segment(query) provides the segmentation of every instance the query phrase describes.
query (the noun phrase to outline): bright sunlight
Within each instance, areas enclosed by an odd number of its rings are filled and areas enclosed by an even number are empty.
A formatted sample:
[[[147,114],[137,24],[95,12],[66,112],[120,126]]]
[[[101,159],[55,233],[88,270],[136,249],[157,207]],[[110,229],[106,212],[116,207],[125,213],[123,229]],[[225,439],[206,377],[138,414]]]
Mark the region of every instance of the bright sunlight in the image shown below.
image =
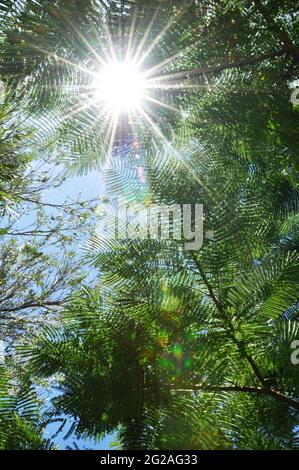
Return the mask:
[[[132,111],[141,105],[144,91],[146,87],[146,80],[136,66],[129,62],[117,63],[119,62],[106,65],[96,76],[94,82],[95,94],[94,96],[96,101],[102,101],[109,111],[116,112],[127,112]]]

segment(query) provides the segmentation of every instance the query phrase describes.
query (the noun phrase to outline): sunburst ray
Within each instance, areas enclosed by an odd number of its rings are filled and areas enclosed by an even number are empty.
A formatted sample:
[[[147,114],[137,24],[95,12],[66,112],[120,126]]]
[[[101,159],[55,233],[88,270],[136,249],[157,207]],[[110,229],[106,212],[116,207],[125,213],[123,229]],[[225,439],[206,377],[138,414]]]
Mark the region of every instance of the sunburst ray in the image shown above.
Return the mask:
[[[137,60],[137,65],[139,68],[143,64],[154,49],[164,37],[168,30],[173,26],[174,22],[182,16],[185,10],[183,8],[177,12],[171,17],[169,21],[162,30],[156,37],[152,42],[148,48],[142,53],[141,58],[138,62]]]

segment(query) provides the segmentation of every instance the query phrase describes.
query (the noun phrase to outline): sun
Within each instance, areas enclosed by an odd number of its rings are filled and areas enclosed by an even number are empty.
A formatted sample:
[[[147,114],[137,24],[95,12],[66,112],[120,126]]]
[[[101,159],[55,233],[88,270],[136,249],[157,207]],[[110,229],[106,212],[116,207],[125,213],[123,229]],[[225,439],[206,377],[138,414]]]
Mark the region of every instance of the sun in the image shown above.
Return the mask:
[[[112,112],[130,112],[135,110],[141,106],[142,100],[146,86],[146,80],[141,72],[133,63],[127,62],[116,62],[107,64],[96,74],[93,82],[94,96],[95,101],[102,102],[107,109]]]
[[[199,88],[204,87],[195,77],[199,74],[201,69],[189,69],[187,65],[189,52],[198,46],[196,41],[183,49],[175,50],[162,47],[167,31],[177,24],[176,20],[184,10],[177,10],[169,19],[161,31],[154,26],[160,10],[158,7],[144,32],[139,31],[137,27],[138,12],[135,8],[131,25],[123,37],[123,32],[110,31],[109,25],[105,23],[97,46],[90,44],[81,31],[73,27],[79,38],[90,53],[83,64],[52,54],[56,60],[75,70],[74,85],[69,88],[79,95],[73,107],[62,119],[69,122],[70,117],[80,116],[80,123],[86,127],[90,133],[96,131],[108,159],[110,158],[117,142],[122,141],[126,131],[136,139],[152,136],[154,142],[168,149],[172,148],[169,140],[176,115],[183,123],[184,131],[180,131],[180,140],[189,124],[190,93],[197,95]]]

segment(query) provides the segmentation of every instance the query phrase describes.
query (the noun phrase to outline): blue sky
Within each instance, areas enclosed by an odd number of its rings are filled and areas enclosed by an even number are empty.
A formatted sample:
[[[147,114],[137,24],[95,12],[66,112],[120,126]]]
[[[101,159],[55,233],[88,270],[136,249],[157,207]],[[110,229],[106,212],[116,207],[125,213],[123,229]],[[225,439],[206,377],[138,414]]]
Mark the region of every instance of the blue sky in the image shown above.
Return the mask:
[[[105,192],[100,170],[96,171],[92,171],[84,176],[80,176],[68,177],[62,185],[57,188],[52,188],[43,192],[43,201],[58,204],[62,203],[68,198],[76,201],[79,196],[81,200],[91,200],[103,195]],[[74,448],[74,441],[80,449],[98,449],[109,450],[109,445],[114,439],[114,435],[108,435],[99,442],[89,439],[76,439],[74,435],[65,439],[67,432],[71,425],[71,418],[65,427],[53,440],[55,444],[62,450],[68,447]],[[16,227],[20,230],[24,228],[35,221],[35,211],[22,215],[16,223]],[[50,423],[46,428],[45,433],[45,438],[51,438],[61,426],[61,422],[55,423]],[[56,395],[56,392],[47,393],[49,399]],[[46,170],[44,164],[42,170]]]
[[[67,178],[65,182],[58,188],[53,188],[45,194],[44,199],[48,199],[53,203],[60,203],[66,199],[67,197],[76,200],[80,194],[81,200],[88,200],[96,198],[103,195],[105,193],[100,170],[96,171],[92,171],[84,176]],[[61,432],[54,439],[55,444],[62,450],[69,446],[74,448],[73,443],[75,442],[80,449],[95,449],[109,450],[109,443],[113,442],[114,436],[112,435],[107,435],[100,443],[90,439],[77,439],[72,436],[67,439],[64,438],[66,433],[70,426],[68,425],[65,430]],[[53,423],[47,426],[45,436],[50,438],[59,428],[62,423]]]
[[[65,435],[70,426],[71,425],[65,426],[65,431],[60,432],[53,440],[55,445],[59,446],[59,450],[64,450],[68,447],[74,448],[74,442],[80,450],[86,450],[90,449],[95,450],[109,450],[110,448],[109,444],[115,439],[113,434],[107,436],[99,442],[95,442],[94,440],[90,439],[76,439],[73,435],[65,440]],[[45,433],[45,438],[50,438],[58,430],[61,423],[52,423],[47,426]]]

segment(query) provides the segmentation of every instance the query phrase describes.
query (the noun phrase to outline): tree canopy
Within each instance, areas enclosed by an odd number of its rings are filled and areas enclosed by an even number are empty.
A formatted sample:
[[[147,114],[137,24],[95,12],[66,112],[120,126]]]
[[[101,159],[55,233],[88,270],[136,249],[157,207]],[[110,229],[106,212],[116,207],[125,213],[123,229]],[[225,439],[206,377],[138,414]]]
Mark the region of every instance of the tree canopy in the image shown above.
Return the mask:
[[[2,216],[0,282],[0,332],[8,348],[0,371],[0,448],[53,448],[42,432],[48,422],[68,416],[74,436],[100,439],[109,433],[117,433],[117,445],[123,449],[298,449],[299,373],[291,354],[299,337],[298,308],[299,244],[298,219],[299,191],[298,182],[299,106],[290,98],[299,76],[298,5],[289,0],[214,0],[174,1],[160,0],[102,1],[98,0],[0,1],[0,78],[5,86],[5,98],[0,115],[0,207]],[[108,212],[113,218],[116,201],[120,196],[133,206],[203,204],[204,216],[203,247],[187,251],[184,239],[118,239],[93,228]],[[95,100],[93,79],[101,62],[115,53],[118,61],[130,54],[144,65],[151,95],[135,113],[122,113],[118,119],[106,113],[104,104]],[[65,201],[57,205],[44,201],[45,187],[59,185],[73,174],[83,175],[99,168],[107,189],[101,201]],[[28,230],[17,229],[11,211],[36,212],[35,224]],[[44,403],[40,387],[54,387],[57,392],[49,404]],[[48,172],[57,164],[63,168],[51,179]],[[83,255],[79,254],[79,240],[85,240],[88,233]],[[36,162],[46,162],[46,174],[40,172]],[[95,273],[95,280],[88,279],[87,271]],[[173,234],[176,222],[170,221]]]

